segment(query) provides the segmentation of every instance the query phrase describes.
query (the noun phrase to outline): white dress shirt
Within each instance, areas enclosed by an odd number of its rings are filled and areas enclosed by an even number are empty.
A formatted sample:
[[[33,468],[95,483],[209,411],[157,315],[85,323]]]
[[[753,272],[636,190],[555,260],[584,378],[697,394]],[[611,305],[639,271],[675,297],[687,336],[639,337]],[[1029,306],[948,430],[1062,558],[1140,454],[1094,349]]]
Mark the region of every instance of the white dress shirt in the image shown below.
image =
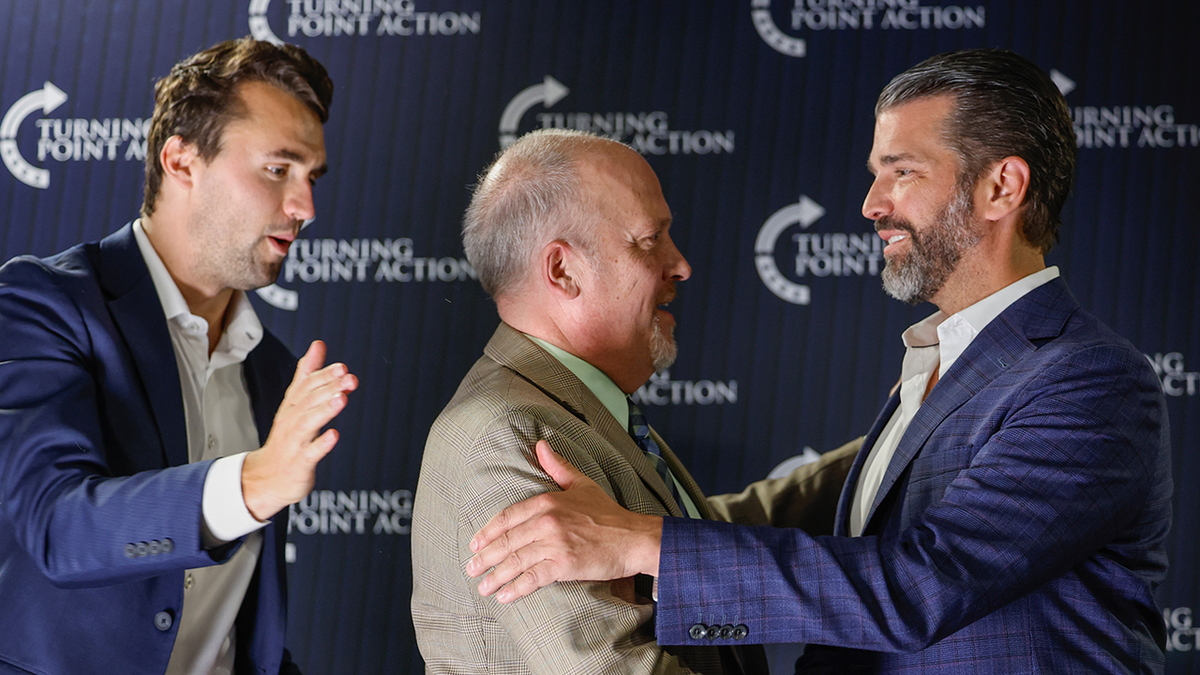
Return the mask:
[[[903,436],[922,403],[930,379],[936,367],[941,376],[945,375],[978,334],[994,319],[1012,304],[1029,292],[1059,276],[1058,267],[1050,267],[1025,277],[949,317],[939,311],[906,330],[902,336],[906,351],[902,366],[899,405],[871,449],[860,474],[850,512],[850,535],[860,536],[889,465]]]
[[[226,328],[210,359],[207,321],[191,313],[184,298],[144,232],[139,219],[132,228],[165,313],[180,376],[190,463],[214,459],[205,480],[202,502],[202,535],[206,546],[213,547],[247,536],[239,550],[226,563],[185,571],[184,600],[167,675],[225,675],[233,672],[236,633],[234,623],[261,551],[263,522],[257,521],[247,510],[241,490],[241,470],[246,452],[259,448],[257,431],[242,368],[245,357],[262,340],[263,328],[246,296],[240,291],[234,292]]]

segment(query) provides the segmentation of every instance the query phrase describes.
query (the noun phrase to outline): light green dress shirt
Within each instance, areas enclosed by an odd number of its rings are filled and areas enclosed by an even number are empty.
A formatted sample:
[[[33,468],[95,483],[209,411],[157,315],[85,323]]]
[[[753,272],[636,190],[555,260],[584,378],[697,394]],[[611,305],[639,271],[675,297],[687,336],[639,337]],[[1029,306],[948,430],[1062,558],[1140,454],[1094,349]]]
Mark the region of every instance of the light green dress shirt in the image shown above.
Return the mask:
[[[629,413],[627,396],[607,375],[593,365],[566,351],[536,337],[526,334],[528,338],[558,360],[561,364],[575,375],[598,399],[624,429],[629,430]],[[689,518],[700,518],[699,512],[690,496],[672,473],[671,479],[675,484],[676,493],[680,496]]]

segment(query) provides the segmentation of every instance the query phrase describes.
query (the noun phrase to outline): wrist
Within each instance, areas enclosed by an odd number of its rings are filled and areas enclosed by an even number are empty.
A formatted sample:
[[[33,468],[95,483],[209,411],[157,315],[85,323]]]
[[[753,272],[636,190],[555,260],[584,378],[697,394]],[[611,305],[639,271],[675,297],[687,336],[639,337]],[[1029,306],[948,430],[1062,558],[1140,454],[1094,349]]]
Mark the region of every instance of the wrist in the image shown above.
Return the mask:
[[[641,514],[631,558],[636,568],[631,572],[645,574],[657,578],[659,571],[659,562],[663,525],[663,517]]]
[[[265,487],[267,478],[264,474],[260,462],[262,449],[248,453],[242,465],[241,482],[243,500],[247,510],[254,519],[262,523],[266,522],[283,507],[271,499]]]

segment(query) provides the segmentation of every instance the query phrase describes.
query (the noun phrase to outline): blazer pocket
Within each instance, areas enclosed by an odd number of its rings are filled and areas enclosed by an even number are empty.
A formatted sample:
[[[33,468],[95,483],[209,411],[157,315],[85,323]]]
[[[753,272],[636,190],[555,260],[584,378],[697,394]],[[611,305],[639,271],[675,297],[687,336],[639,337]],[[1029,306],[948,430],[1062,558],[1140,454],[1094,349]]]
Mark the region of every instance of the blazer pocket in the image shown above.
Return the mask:
[[[925,449],[912,461],[909,485],[912,486],[938,480],[947,484],[961,471],[969,466],[976,452],[974,444],[966,444],[949,448]]]

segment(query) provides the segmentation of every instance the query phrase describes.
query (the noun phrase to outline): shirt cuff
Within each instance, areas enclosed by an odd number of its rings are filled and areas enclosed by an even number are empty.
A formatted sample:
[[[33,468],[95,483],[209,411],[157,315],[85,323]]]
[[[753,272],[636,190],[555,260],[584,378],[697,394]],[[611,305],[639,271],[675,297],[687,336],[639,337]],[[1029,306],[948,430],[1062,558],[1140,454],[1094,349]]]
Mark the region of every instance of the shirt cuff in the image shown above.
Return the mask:
[[[268,523],[259,521],[250,514],[244,500],[241,482],[242,468],[247,452],[217,459],[211,464],[204,483],[202,505],[206,539],[212,538],[207,543],[217,546],[233,541],[263,527]]]

